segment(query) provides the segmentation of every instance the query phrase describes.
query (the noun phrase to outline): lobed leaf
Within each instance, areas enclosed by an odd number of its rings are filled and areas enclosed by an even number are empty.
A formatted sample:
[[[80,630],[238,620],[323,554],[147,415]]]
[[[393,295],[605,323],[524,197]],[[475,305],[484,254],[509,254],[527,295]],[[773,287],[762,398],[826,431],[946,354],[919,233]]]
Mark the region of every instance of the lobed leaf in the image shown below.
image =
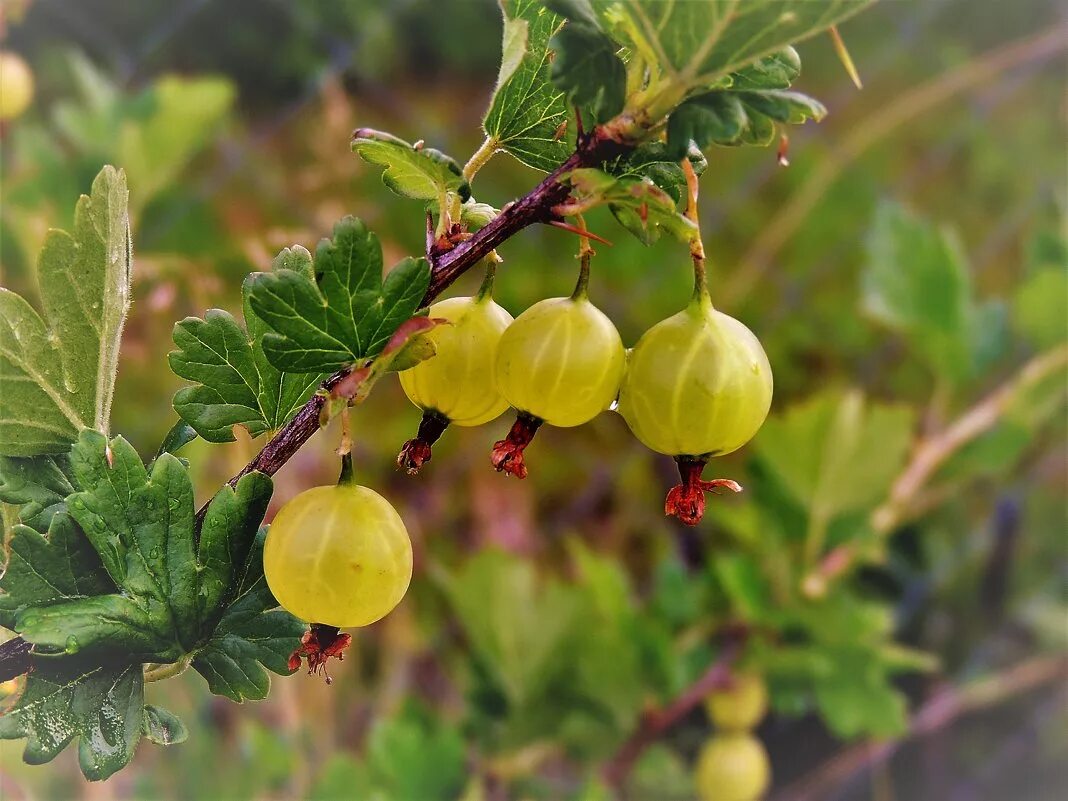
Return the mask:
[[[27,738],[23,759],[30,764],[41,764],[52,761],[73,739],[78,738],[79,766],[88,780],[104,780],[127,765],[132,758],[142,731],[144,682],[141,665],[88,666],[76,659],[42,660],[26,680],[26,686],[15,707],[0,718],[0,740]]]
[[[73,235],[59,230],[49,231],[40,255],[38,271],[43,317],[21,296],[0,286],[0,455],[19,456],[66,453],[83,427],[106,433],[108,429],[120,339],[128,308],[131,256],[125,173],[107,165],[95,178],[90,195],[81,197],[76,208]]]
[[[405,258],[382,280],[382,250],[376,236],[354,217],[346,217],[335,226],[333,239],[320,241],[314,260],[314,277],[288,268],[269,273],[255,273],[248,279],[250,308],[271,330],[263,335],[263,351],[268,361],[277,369],[297,372],[330,371],[378,354],[401,323],[415,315],[429,284],[430,272],[426,259]]]
[[[369,163],[384,167],[382,178],[385,185],[397,194],[409,198],[427,201],[438,201],[450,191],[466,201],[470,196],[470,186],[463,176],[461,168],[455,160],[436,149],[413,145],[390,134],[367,128],[360,128],[355,131],[351,144],[352,150]]]
[[[0,456],[0,502],[19,506],[18,515],[20,522],[43,533],[47,531],[53,517],[56,513],[65,509],[65,498],[75,491],[69,477],[69,461],[64,454],[53,457],[45,456],[19,458]]]
[[[7,544],[7,562],[0,580],[0,625],[15,630],[17,613],[30,608],[96,596],[115,591],[115,585],[103,568],[98,556],[83,533],[65,512],[53,516],[46,535],[26,525],[15,525]]]
[[[255,538],[237,577],[237,590],[210,639],[193,660],[193,667],[205,678],[211,691],[238,702],[263,699],[268,695],[270,686],[269,671],[283,675],[292,673],[288,665],[288,657],[298,646],[306,624],[279,608],[263,576],[262,552],[265,528]]]
[[[324,372],[299,373],[279,370],[267,360],[262,342],[270,329],[251,308],[252,276],[243,283],[243,308],[246,332],[227,311],[210,309],[203,320],[191,317],[175,324],[173,339],[179,350],[168,355],[172,372],[198,384],[179,390],[174,399],[174,409],[196,432],[211,442],[234,441],[233,426],[242,425],[252,437],[278,430],[296,414],[326,376]],[[275,259],[274,268],[312,276],[311,255],[300,246],[285,250]]]

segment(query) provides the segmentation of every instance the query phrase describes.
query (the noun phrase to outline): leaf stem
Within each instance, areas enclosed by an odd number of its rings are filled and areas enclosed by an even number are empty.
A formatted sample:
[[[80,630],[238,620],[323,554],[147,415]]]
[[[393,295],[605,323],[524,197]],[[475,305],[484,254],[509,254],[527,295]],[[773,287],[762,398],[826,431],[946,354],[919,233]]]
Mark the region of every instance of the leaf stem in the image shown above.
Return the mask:
[[[464,178],[468,183],[472,182],[475,176],[490,160],[498,151],[499,147],[499,140],[493,136],[488,136],[479,147],[471,156],[463,168],[462,173]]]
[[[177,676],[185,672],[191,664],[193,656],[192,654],[186,654],[176,662],[159,664],[152,663],[144,665],[144,681],[149,682],[159,681]]]
[[[698,193],[699,189],[698,178],[690,160],[686,157],[682,159],[681,166],[686,179],[687,189],[687,201],[684,216],[694,224],[694,233],[690,240],[690,252],[694,270],[694,288],[692,302],[701,306],[711,308],[711,299],[708,287],[706,264],[706,257],[700,227],[698,208]]]

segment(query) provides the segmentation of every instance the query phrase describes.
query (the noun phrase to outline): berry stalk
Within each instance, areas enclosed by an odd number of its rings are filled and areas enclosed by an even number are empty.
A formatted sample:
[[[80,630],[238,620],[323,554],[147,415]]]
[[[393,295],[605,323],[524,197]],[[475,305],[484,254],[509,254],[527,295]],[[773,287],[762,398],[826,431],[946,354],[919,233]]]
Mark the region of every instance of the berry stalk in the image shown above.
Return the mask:
[[[423,413],[416,437],[407,441],[398,455],[396,464],[410,475],[417,475],[424,464],[432,459],[432,447],[445,431],[451,422],[447,417],[433,410],[428,410]]]

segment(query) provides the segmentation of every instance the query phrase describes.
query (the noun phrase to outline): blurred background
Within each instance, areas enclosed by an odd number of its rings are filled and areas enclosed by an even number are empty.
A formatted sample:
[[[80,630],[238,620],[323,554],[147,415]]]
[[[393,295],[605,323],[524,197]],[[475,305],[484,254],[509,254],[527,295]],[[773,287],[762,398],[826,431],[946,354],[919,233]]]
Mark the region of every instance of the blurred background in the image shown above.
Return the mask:
[[[487,452],[512,421],[448,431],[421,477],[398,473],[393,459],[420,419],[394,380],[383,382],[353,417],[358,475],[397,505],[414,539],[417,572],[405,602],[384,621],[359,632],[331,687],[315,676],[276,677],[270,700],[242,707],[210,695],[196,673],[147,688],[148,698],[179,713],[192,737],[168,750],[144,743],[131,767],[101,785],[84,783],[70,749],[47,767],[24,766],[19,742],[0,742],[0,799],[26,799],[602,799],[596,777],[649,708],[674,699],[715,660],[725,626],[749,631],[744,660],[769,678],[775,709],[758,730],[772,757],[775,799],[1057,799],[1068,789],[1066,682],[1065,344],[1068,324],[1064,6],[1052,0],[885,0],[841,27],[865,85],[856,91],[824,36],[799,45],[805,71],[796,87],[826,102],[828,119],[791,132],[790,167],[780,168],[771,149],[713,149],[702,183],[701,214],[716,306],[750,325],[765,345],[777,379],[772,418],[755,442],[705,471],[741,481],[745,494],[711,498],[705,522],[690,530],[662,516],[662,496],[675,480],[672,460],[645,451],[612,412],[579,429],[543,430],[527,454],[532,475],[522,483],[493,473]],[[482,140],[480,122],[500,61],[501,12],[491,0],[335,0],[5,0],[2,49],[22,55],[36,80],[32,107],[0,132],[0,284],[35,298],[35,256],[47,227],[69,227],[75,202],[104,162],[127,169],[134,229],[134,301],[124,343],[112,425],[148,457],[177,418],[169,402],[182,383],[166,368],[173,322],[215,306],[240,311],[240,280],[294,242],[310,247],[345,213],[360,216],[382,237],[388,264],[423,247],[422,209],[390,192],[348,148],[353,127],[372,126],[445,150],[462,163]],[[631,346],[645,328],[682,307],[692,284],[686,247],[666,239],[644,248],[606,214],[590,214],[590,228],[615,243],[597,248],[591,294]],[[576,239],[556,229],[533,228],[505,245],[496,299],[514,314],[542,298],[571,292]],[[641,754],[625,784],[632,800],[693,799],[692,758],[711,728],[699,707]],[[272,510],[306,487],[335,480],[337,430],[319,433],[277,476]],[[186,446],[202,501],[263,445],[243,438],[232,444]],[[475,195],[498,207],[526,192],[540,176],[502,153],[477,175]],[[946,457],[905,495],[893,490],[925,442]],[[953,441],[960,418],[983,423],[978,436]],[[454,290],[472,292],[480,277],[467,275]]]

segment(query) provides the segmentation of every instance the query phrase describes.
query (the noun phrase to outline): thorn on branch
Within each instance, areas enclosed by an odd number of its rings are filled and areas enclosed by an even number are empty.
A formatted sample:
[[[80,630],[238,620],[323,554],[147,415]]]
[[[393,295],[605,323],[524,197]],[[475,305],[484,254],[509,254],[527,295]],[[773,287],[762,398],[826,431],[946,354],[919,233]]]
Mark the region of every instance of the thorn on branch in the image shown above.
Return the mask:
[[[592,239],[605,245],[612,246],[612,242],[589,231],[574,225],[558,220],[552,220],[548,223],[553,226],[585,238]]]

